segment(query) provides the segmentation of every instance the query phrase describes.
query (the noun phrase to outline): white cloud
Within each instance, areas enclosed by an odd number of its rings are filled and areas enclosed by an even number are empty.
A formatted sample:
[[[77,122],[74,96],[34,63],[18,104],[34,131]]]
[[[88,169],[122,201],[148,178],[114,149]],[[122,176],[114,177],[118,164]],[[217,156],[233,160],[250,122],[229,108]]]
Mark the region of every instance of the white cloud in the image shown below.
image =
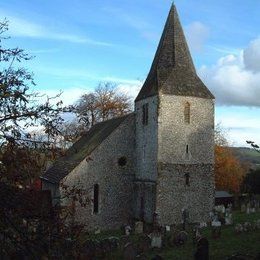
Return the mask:
[[[246,140],[252,140],[260,144],[260,134],[259,136],[260,128],[260,122],[258,114],[260,113],[260,108],[250,108],[242,107],[235,109],[226,109],[217,107],[216,119],[216,123],[220,123],[222,128],[225,130],[225,134],[231,145],[238,146],[246,146]]]
[[[250,42],[249,46],[245,49],[243,55],[245,66],[248,69],[254,72],[260,72],[260,38],[259,38]]]
[[[124,93],[131,97],[133,99],[135,99],[140,90],[140,89],[142,85],[142,83],[140,82],[136,84],[120,84],[118,85],[118,89],[119,91]]]
[[[249,106],[260,106],[260,70],[257,71],[259,64],[259,57],[258,62],[252,58],[260,53],[260,44],[255,44],[254,40],[245,50],[241,50],[239,55],[230,54],[219,59],[216,64],[210,67],[203,66],[199,71],[200,76],[213,93],[215,95],[217,104],[224,105]]]
[[[209,36],[209,33],[210,31],[208,27],[202,23],[198,21],[196,21],[190,24],[191,25],[186,26],[185,30],[188,43],[191,49],[195,51],[201,51],[203,48],[205,43]]]
[[[98,41],[84,36],[68,33],[61,32],[57,29],[54,30],[46,26],[32,22],[28,20],[17,17],[13,15],[10,15],[2,10],[0,10],[0,16],[6,17],[9,22],[9,29],[8,33],[12,36],[22,37],[26,37],[44,39],[49,39],[54,40],[71,42],[72,43],[87,44],[99,46],[108,46],[106,47],[114,46],[113,44],[101,41]]]

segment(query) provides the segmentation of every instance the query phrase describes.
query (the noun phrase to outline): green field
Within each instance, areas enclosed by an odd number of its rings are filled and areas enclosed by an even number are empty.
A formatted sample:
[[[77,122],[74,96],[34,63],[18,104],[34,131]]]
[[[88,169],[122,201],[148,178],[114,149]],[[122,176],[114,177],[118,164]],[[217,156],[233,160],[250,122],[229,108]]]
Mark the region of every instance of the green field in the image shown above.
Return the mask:
[[[250,255],[256,257],[260,252],[260,230],[253,230],[239,234],[236,234],[234,230],[234,226],[237,223],[251,222],[252,223],[258,219],[260,219],[260,213],[252,213],[248,215],[237,212],[233,213],[234,219],[234,225],[231,226],[223,226],[221,230],[221,237],[217,239],[213,239],[211,236],[211,229],[207,228],[203,229],[202,234],[207,237],[209,241],[209,245],[210,259],[224,259],[237,253]],[[151,259],[154,255],[159,255],[165,259],[178,259],[182,260],[189,259],[193,259],[193,256],[196,249],[196,244],[194,244],[192,239],[192,235],[190,233],[188,241],[184,246],[165,247],[160,250],[150,249],[145,255],[143,259]],[[104,258],[99,259],[123,259],[121,250],[119,250],[108,256],[108,255]],[[108,232],[100,234],[96,237],[97,239],[102,238],[113,235],[115,236],[119,236],[119,232],[118,231],[114,232]],[[136,245],[138,240],[138,235],[132,235],[131,239]]]

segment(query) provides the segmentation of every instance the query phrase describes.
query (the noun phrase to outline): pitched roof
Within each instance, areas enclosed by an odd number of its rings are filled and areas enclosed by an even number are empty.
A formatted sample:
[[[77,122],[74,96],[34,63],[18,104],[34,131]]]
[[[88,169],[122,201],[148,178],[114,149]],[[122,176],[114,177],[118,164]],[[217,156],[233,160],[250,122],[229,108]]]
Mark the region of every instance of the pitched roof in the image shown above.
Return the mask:
[[[130,114],[124,116],[112,119],[99,123],[95,125],[87,132],[76,142],[74,143],[72,147],[68,149],[65,156],[63,156],[56,161],[41,177],[43,179],[48,181],[52,183],[58,183],[67,175],[85,158],[98,146],[127,118]]]
[[[135,101],[141,100],[150,96],[158,95],[159,93],[176,95],[191,96],[213,99],[214,97],[197,75],[180,22],[177,13],[176,7],[172,4],[164,29],[163,33],[161,38],[149,73],[146,80]]]

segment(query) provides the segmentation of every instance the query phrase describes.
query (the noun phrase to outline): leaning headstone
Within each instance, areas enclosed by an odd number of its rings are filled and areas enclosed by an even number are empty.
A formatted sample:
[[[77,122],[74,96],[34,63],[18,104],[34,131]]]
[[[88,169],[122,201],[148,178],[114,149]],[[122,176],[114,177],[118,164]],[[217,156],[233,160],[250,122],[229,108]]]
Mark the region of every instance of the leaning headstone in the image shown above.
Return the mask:
[[[194,257],[195,260],[204,260],[209,259],[209,243],[207,239],[208,238],[200,237],[197,244],[197,249],[195,254]]]
[[[152,232],[150,236],[151,240],[151,247],[154,248],[161,248],[162,246],[162,234],[159,232],[153,232],[153,234]]]
[[[138,221],[136,222],[135,223],[135,234],[142,234],[143,232],[143,222],[142,221]]]
[[[134,260],[138,254],[136,249],[133,244],[133,243],[130,242],[128,243],[124,246],[123,253],[123,259],[126,260]]]

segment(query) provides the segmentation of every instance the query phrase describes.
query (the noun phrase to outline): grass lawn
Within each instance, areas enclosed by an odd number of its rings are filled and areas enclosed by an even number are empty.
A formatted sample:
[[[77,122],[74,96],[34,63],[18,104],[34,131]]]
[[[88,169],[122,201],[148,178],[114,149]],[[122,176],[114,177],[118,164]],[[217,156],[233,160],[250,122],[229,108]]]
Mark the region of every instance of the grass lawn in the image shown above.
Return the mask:
[[[211,236],[211,228],[203,228],[202,234],[207,237],[209,241],[209,245],[210,259],[226,259],[227,257],[238,253],[251,255],[256,257],[260,252],[260,230],[254,230],[240,234],[236,234],[233,226],[238,223],[250,222],[252,223],[258,219],[260,219],[260,213],[252,213],[248,215],[244,213],[237,212],[233,212],[234,225],[228,226],[222,226],[221,233],[221,237],[217,239],[213,239]],[[160,250],[151,249],[146,255],[148,260],[157,254],[163,257],[163,259],[174,259],[178,260],[193,259],[193,256],[196,249],[196,245],[192,242],[192,235],[190,235],[188,241],[185,245],[178,247],[177,246],[171,247],[166,247]],[[106,257],[106,259],[123,259],[122,252],[118,251],[111,255]],[[111,232],[99,234],[97,238],[105,237],[113,235],[118,236],[119,232]],[[136,235],[132,235],[132,241],[137,241]]]

